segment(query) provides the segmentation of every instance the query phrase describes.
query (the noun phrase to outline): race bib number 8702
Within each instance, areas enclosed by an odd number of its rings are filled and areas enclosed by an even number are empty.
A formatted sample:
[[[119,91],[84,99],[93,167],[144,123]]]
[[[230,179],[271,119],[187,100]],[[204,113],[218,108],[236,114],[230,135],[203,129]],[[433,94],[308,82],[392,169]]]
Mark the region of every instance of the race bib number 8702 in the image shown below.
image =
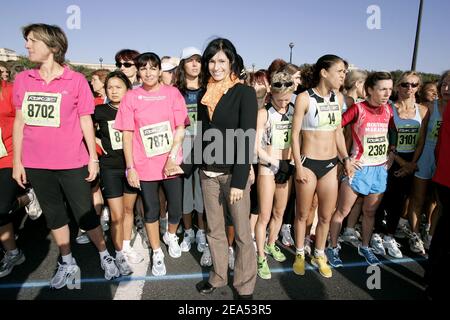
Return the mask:
[[[22,112],[25,124],[32,126],[56,127],[60,127],[60,110],[62,97],[60,93],[49,93],[31,92],[27,92],[24,97],[22,104]]]

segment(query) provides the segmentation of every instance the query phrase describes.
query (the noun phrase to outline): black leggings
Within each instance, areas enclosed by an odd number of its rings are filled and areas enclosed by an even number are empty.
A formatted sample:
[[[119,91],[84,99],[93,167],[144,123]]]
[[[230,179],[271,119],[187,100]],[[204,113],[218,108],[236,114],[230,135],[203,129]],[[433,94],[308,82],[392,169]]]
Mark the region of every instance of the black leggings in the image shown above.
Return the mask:
[[[177,176],[176,178],[157,181],[140,181],[140,183],[144,208],[144,221],[147,223],[153,223],[159,220],[160,212],[159,194],[158,190],[160,185],[162,185],[167,200],[168,216],[168,220],[170,224],[178,224],[182,216],[183,183],[183,178]]]
[[[402,167],[395,162],[389,170],[388,177],[387,188],[381,203],[377,210],[376,225],[376,232],[391,234],[395,234],[395,232],[404,209],[407,199],[410,195],[413,182],[414,174],[409,175],[405,177],[397,177],[393,174]],[[380,225],[380,221],[384,215],[385,210],[387,215],[386,220],[386,230],[377,230]],[[412,160],[413,154],[405,154],[401,157],[407,161]]]
[[[88,231],[96,228],[99,224],[99,218],[96,213],[93,205],[91,191],[91,183],[84,179],[89,176],[87,166],[78,169],[58,170],[34,169],[26,168],[26,173],[33,187],[47,222],[47,226],[52,230],[58,229],[68,224],[70,220],[67,210],[65,206],[64,197],[65,196],[76,221],[81,229]]]
[[[0,226],[6,225],[12,221],[12,216],[13,204],[19,192],[19,187],[16,182],[16,181],[12,179],[12,168],[4,168],[0,170],[0,184],[1,188],[0,195]]]

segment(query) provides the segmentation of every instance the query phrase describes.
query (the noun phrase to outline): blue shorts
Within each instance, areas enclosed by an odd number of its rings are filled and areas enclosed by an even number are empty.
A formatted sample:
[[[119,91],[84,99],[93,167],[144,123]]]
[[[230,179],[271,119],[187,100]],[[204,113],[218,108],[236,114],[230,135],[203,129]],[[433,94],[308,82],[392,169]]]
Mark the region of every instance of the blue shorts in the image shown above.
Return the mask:
[[[388,175],[387,170],[383,164],[378,166],[366,166],[361,169],[356,171],[354,177],[349,180],[350,187],[357,193],[364,195],[375,194],[380,194],[385,192],[387,183],[387,179]]]
[[[434,150],[434,146],[429,146],[425,145],[421,155],[417,163],[418,170],[416,171],[415,176],[416,177],[421,179],[428,180],[432,178],[435,172],[436,167]]]

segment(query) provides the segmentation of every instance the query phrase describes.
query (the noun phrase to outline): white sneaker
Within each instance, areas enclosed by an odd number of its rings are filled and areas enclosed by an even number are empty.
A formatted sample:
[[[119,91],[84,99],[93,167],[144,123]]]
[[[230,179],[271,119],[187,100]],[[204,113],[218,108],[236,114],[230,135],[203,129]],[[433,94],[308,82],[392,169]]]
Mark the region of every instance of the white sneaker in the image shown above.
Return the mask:
[[[387,253],[392,257],[397,258],[399,259],[403,257],[402,253],[399,248],[400,247],[400,243],[399,245],[394,238],[387,236],[385,236],[383,242],[384,248],[387,249]]]
[[[164,261],[164,254],[161,249],[159,252],[153,253],[152,259],[153,263],[152,268],[152,274],[155,276],[164,276],[166,273],[166,267]]]
[[[228,252],[228,264],[230,269],[233,270],[234,270],[235,260],[235,253],[233,247],[229,247]]]
[[[200,260],[200,265],[204,267],[208,267],[212,266],[212,259],[209,247],[207,244],[203,252],[202,256]]]
[[[291,230],[291,225],[289,224],[283,224],[281,229],[282,243],[283,245],[288,246],[294,246],[294,241],[292,237]]]
[[[101,213],[100,219],[100,223],[102,227],[102,230],[105,232],[109,230],[110,212],[109,207],[105,206],[104,206]]]
[[[178,242],[178,238],[175,234],[171,234],[168,232],[166,232],[163,237],[163,240],[165,244],[169,246],[168,250],[169,254],[172,258],[177,258],[181,257],[181,250],[180,246]]]
[[[421,254],[425,254],[425,251],[424,244],[419,234],[415,233],[414,232],[412,236],[409,240],[410,250],[413,252]]]
[[[160,234],[163,235],[168,231],[168,221],[167,212],[166,214],[166,218],[160,218],[159,221],[160,230]]]
[[[201,229],[200,228],[197,232],[196,237],[197,246],[197,250],[198,252],[202,252],[205,250],[206,246],[206,238],[205,231]]]
[[[116,255],[115,263],[120,273],[120,275],[125,276],[131,275],[134,272],[128,264],[125,256],[123,255]]]
[[[412,237],[412,232],[407,219],[406,222],[402,222],[402,219],[398,224],[394,237],[401,239],[405,238],[409,238]]]
[[[41,216],[42,212],[39,202],[33,189],[34,188],[30,188],[27,193],[27,195],[30,200],[29,204],[25,206],[25,210],[30,218],[30,219],[35,220],[37,219]]]
[[[386,255],[385,247],[383,244],[383,240],[379,234],[375,233],[372,236],[370,243],[370,247],[372,248],[374,253],[378,255]]]
[[[310,236],[306,236],[305,238],[304,247],[305,254],[308,254],[306,255],[311,256],[312,252],[313,242],[314,241],[310,239]]]
[[[77,244],[86,244],[91,242],[89,237],[87,233],[88,232],[81,232],[79,236],[75,240]]]
[[[360,236],[359,232],[352,228],[346,228],[341,236],[341,239],[345,242],[357,248],[360,244],[361,246]]]
[[[131,248],[127,250],[123,250],[124,255],[128,263],[134,264],[138,264],[142,262],[144,259],[144,258],[141,254],[137,252],[132,248]]]
[[[110,280],[114,278],[116,278],[120,276],[120,272],[116,265],[115,260],[114,258],[109,255],[105,256],[101,260],[101,266],[102,268],[105,272],[104,276],[106,280]]]
[[[73,257],[72,260],[71,264],[63,263],[65,262],[61,263],[58,262],[58,267],[55,273],[50,282],[50,287],[56,289],[60,289],[67,285],[67,283],[71,281],[75,281],[75,275],[80,272],[80,270],[76,263],[75,259]]]
[[[431,243],[432,239],[432,236],[430,234],[426,234],[423,239],[423,243],[424,249],[429,250],[430,248]]]
[[[194,243],[195,243],[195,239],[196,239],[194,230],[190,229],[189,231],[187,230],[185,230],[184,237],[182,242],[180,246],[182,252],[189,252],[191,248],[191,244]]]

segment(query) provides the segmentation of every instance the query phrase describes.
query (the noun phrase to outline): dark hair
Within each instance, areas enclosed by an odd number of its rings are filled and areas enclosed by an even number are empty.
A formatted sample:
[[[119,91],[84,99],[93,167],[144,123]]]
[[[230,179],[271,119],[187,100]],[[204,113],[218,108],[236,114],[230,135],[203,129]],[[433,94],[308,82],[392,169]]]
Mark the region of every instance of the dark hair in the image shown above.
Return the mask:
[[[444,72],[441,76],[438,82],[437,89],[438,87],[438,96],[441,97],[441,90],[445,79],[449,76],[450,76],[450,70],[448,70]]]
[[[249,82],[251,86],[254,86],[256,84],[264,85],[269,83],[268,74],[267,76],[267,71],[263,69],[261,69],[253,73],[251,73],[249,78],[250,78]]]
[[[186,77],[186,73],[184,67],[187,59],[182,59],[177,69],[176,74],[175,86],[177,87],[182,94],[185,94],[187,89]],[[198,77],[198,83],[201,88],[203,85],[203,71],[201,67],[200,73]],[[189,58],[190,59],[198,55],[194,55]],[[202,62],[201,57],[199,57],[200,59],[200,65]]]
[[[292,75],[293,75],[301,70],[299,68],[298,66],[294,64],[289,63],[287,64],[279,70],[278,71],[282,72],[286,72]]]
[[[321,70],[323,69],[327,70],[337,63],[342,62],[346,65],[346,61],[338,56],[330,54],[328,54],[321,57],[317,60],[316,64],[309,66],[301,72],[302,76],[302,85],[307,88],[311,88],[316,87],[319,83],[321,79]]]
[[[38,24],[31,24],[23,27],[22,32],[24,38],[26,41],[30,32],[33,32],[34,37],[38,40],[43,41],[48,48],[50,48],[54,55],[54,61],[62,65],[65,61],[65,55],[67,51],[68,47],[68,41],[66,36],[62,29],[58,25]]]
[[[112,78],[117,78],[123,81],[127,88],[127,90],[133,89],[132,88],[132,84],[130,80],[128,78],[122,71],[118,70],[111,72],[106,76],[106,78],[104,83],[106,94],[107,92],[107,87],[108,81]]]
[[[204,51],[202,58],[202,70],[204,75],[206,75],[203,80],[205,88],[210,77],[209,68],[209,62],[213,56],[215,56],[219,51],[223,51],[229,60],[231,67],[231,74],[238,77],[241,71],[238,60],[237,56],[238,56],[236,49],[232,42],[227,39],[222,38],[218,38],[213,40],[209,43]]]
[[[271,78],[271,77],[274,73],[279,71],[287,65],[287,62],[282,59],[276,59],[272,61],[267,70],[268,74],[268,80],[270,84]]]
[[[134,61],[135,65],[138,70],[142,67],[145,67],[150,61],[150,65],[154,67],[159,67],[157,68],[161,69],[161,61],[159,57],[156,53],[151,52],[147,52],[141,54],[136,57],[135,57]]]
[[[391,73],[387,72],[372,72],[371,74],[370,72],[364,84],[366,92],[367,96],[368,94],[368,90],[369,88],[373,89],[379,81],[386,80],[393,80]]]
[[[437,87],[437,82],[435,81],[426,81],[428,82],[424,82],[420,89],[417,93],[416,96],[418,104],[419,103],[423,103],[430,102],[426,100],[426,91],[428,88],[428,87],[432,86],[436,87],[436,92],[438,92]]]
[[[115,58],[116,63],[120,62],[120,60],[129,61],[134,61],[134,60],[139,54],[139,52],[135,50],[129,49],[123,49],[116,53]]]

